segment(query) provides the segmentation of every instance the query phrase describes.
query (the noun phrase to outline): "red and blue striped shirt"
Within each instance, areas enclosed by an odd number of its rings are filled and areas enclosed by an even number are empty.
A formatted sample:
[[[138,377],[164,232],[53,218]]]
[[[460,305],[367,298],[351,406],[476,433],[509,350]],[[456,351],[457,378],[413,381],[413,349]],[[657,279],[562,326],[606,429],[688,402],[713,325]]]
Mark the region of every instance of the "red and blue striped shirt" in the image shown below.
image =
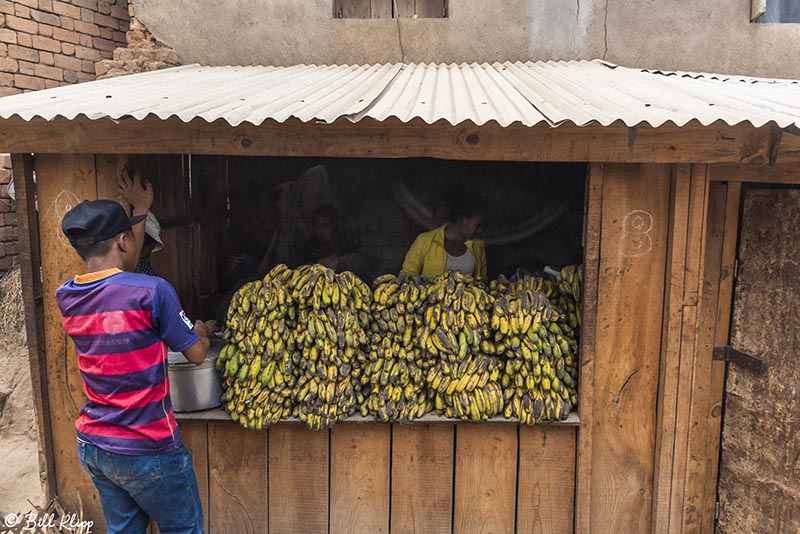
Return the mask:
[[[176,351],[185,350],[200,339],[181,308],[177,295],[169,283],[157,277],[112,269],[78,276],[64,284],[55,292],[65,331],[73,339],[87,399],[76,422],[77,437],[107,451],[131,455],[161,454],[179,447],[182,441],[175,419],[169,394],[167,346]]]

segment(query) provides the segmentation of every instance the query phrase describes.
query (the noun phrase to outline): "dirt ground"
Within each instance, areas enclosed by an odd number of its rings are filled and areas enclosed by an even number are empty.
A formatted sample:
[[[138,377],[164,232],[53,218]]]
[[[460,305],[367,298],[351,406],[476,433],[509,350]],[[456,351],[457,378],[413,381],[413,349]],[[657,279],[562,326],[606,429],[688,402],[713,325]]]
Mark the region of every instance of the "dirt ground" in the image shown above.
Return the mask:
[[[0,367],[4,372],[0,373],[0,456],[3,460],[3,472],[0,478],[0,513],[26,512],[32,509],[30,502],[39,506],[44,505],[39,475],[37,435],[33,406],[32,389],[26,340],[19,267],[18,266],[0,279]]]

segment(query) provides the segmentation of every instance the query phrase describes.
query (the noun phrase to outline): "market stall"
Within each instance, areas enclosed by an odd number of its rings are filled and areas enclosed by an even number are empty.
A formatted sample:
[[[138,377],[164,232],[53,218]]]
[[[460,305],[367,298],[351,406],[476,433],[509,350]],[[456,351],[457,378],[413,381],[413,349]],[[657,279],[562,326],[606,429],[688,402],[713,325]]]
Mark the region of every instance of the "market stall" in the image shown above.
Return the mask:
[[[767,111],[757,105],[765,90],[784,103],[787,87],[653,74],[592,62],[439,68],[439,77],[478,76],[485,94],[448,93],[427,76],[426,66],[348,68],[335,83],[322,72],[307,72],[303,85],[275,70],[189,67],[85,85],[80,97],[68,88],[0,100],[0,148],[13,152],[20,213],[29,333],[44,474],[49,491],[69,507],[99,519],[99,501],[75,459],[73,426],[83,389],[71,345],[63,334],[52,294],[61,282],[82,267],[59,232],[60,216],[79,199],[114,197],[119,168],[134,164],[154,181],[165,240],[174,249],[155,262],[158,272],[173,283],[190,314],[214,315],[238,265],[268,248],[278,230],[275,185],[298,182],[320,164],[345,185],[337,194],[347,213],[357,213],[362,241],[392,244],[370,250],[374,277],[390,271],[422,224],[415,223],[408,192],[435,209],[437,196],[422,186],[448,173],[481,188],[503,215],[488,220],[486,231],[496,240],[494,280],[522,266],[534,271],[548,262],[567,264],[576,255],[583,268],[577,407],[566,417],[531,425],[497,415],[483,422],[465,422],[434,410],[408,423],[387,423],[373,416],[350,415],[317,432],[292,418],[253,431],[231,421],[230,409],[182,415],[182,435],[192,450],[210,532],[479,532],[663,532],[713,523],[722,368],[709,357],[715,338],[726,338],[740,181],[795,182],[800,143],[793,130],[798,114],[787,102]],[[547,242],[537,231],[503,245],[501,229],[535,226],[536,217],[520,206],[533,197],[540,216],[550,204],[564,209],[551,214],[562,230]],[[701,83],[715,111],[699,111],[679,95],[695,92]],[[358,199],[379,199],[382,191],[393,201],[369,214]],[[729,102],[731,90],[749,102],[749,115]],[[423,83],[414,91],[399,81],[417,72]],[[669,106],[651,105],[659,90],[670,95]],[[202,97],[186,89],[202,83],[206,89]],[[416,190],[407,177],[416,176],[422,185]]]

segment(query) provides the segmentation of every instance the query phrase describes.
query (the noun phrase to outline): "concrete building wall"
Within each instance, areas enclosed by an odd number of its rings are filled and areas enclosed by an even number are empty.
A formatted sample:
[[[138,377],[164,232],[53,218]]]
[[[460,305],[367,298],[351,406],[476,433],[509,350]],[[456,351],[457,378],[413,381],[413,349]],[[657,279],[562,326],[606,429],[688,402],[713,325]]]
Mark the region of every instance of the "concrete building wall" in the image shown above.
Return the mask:
[[[557,60],[602,58],[620,65],[679,70],[697,70],[748,74],[760,76],[800,78],[800,62],[796,61],[800,32],[800,24],[753,24],[749,22],[750,0],[518,0],[449,0],[447,19],[334,19],[333,0],[193,0],[131,0],[140,21],[160,40],[174,48],[183,62],[212,65],[237,64],[368,63],[397,61],[418,62],[488,62],[504,60]]]

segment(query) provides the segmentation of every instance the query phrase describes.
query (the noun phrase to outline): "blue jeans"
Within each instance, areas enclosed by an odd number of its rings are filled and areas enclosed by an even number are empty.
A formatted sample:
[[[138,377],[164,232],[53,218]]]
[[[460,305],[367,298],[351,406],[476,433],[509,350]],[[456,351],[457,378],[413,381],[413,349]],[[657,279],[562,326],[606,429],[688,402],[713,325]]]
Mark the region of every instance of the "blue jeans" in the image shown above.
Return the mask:
[[[148,524],[148,516],[157,523],[161,534],[203,534],[203,514],[191,456],[185,446],[164,454],[140,456],[123,455],[106,451],[86,442],[78,440],[78,458],[83,468],[91,477],[99,493],[109,534],[145,534]]]

